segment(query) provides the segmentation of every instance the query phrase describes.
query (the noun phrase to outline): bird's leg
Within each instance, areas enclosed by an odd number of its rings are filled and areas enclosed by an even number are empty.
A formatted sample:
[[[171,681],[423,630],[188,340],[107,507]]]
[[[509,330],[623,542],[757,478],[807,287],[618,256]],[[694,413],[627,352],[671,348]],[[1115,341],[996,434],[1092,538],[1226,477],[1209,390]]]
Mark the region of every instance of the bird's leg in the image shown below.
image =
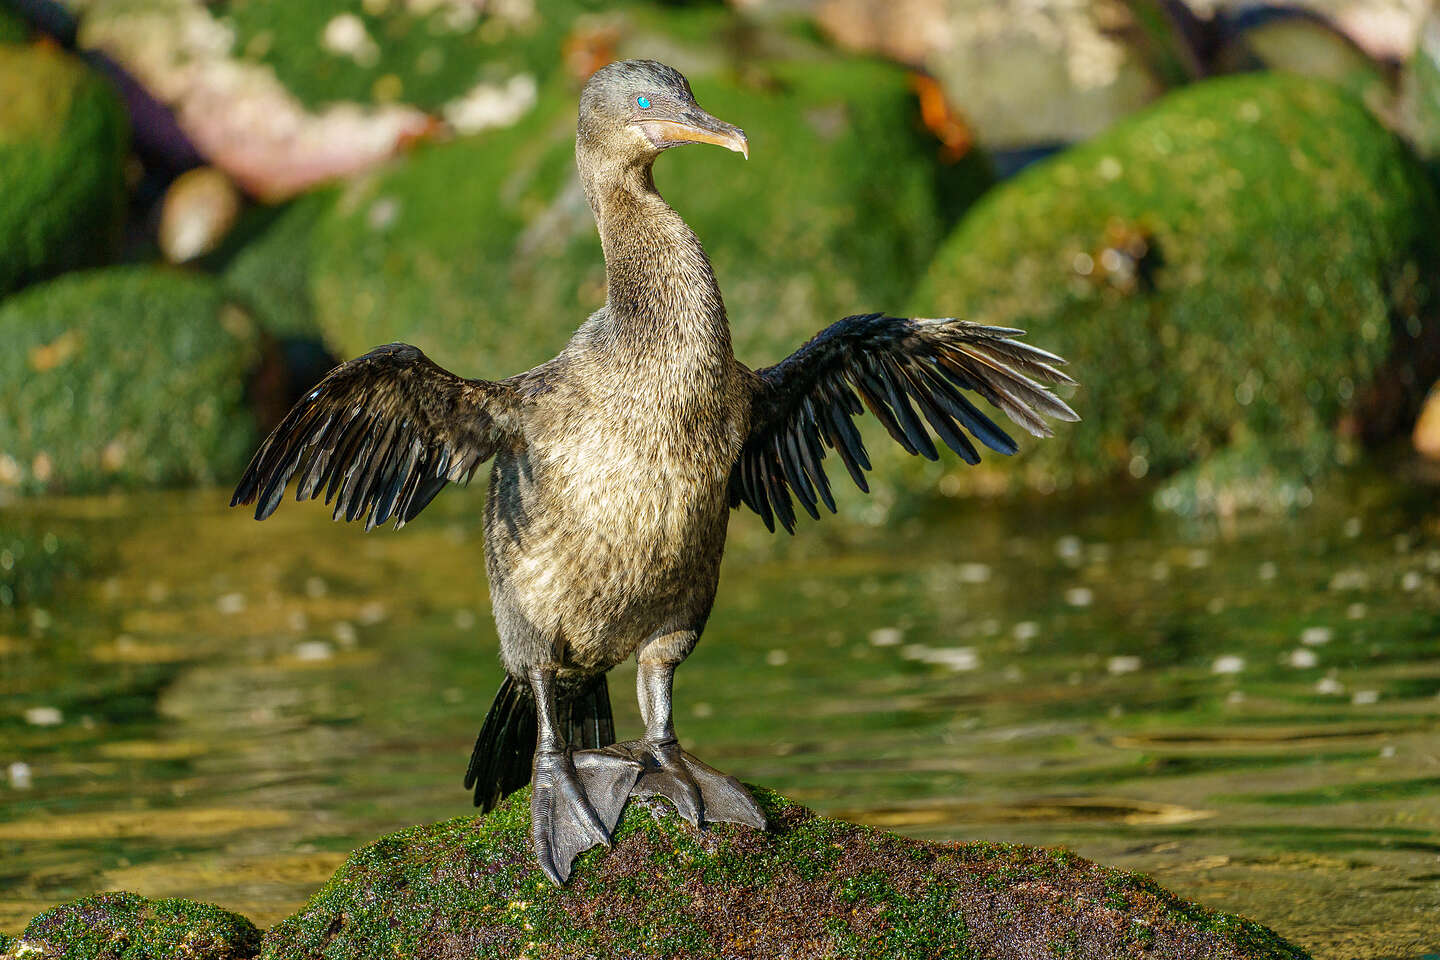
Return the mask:
[[[533,843],[538,865],[555,884],[560,885],[568,878],[573,861],[583,851],[599,844],[609,844],[613,818],[608,826],[600,819],[588,798],[575,762],[558,729],[555,700],[555,674],[553,670],[531,669],[527,675],[535,700],[537,720],[537,739],[532,771],[533,791],[531,802]],[[638,764],[634,764],[626,793],[638,772]]]
[[[643,739],[624,745],[646,766],[632,792],[635,797],[664,796],[672,802],[681,816],[696,826],[708,822],[727,821],[765,829],[766,821],[763,813],[745,788],[735,779],[712,768],[681,748],[675,734],[673,723],[672,692],[675,663],[642,661],[637,671],[637,695],[646,730]]]

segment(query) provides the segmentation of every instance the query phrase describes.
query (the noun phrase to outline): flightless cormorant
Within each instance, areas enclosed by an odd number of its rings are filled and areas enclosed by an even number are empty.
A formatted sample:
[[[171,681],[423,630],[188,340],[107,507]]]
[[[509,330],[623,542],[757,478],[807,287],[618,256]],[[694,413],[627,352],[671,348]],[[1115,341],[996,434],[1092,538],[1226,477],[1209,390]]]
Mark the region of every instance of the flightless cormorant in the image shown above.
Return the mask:
[[[578,168],[602,241],[608,281],[606,303],[584,322],[557,358],[505,380],[469,380],[443,370],[412,345],[390,344],[336,367],[293,408],[253,456],[231,503],[255,503],[258,520],[270,516],[297,475],[297,500],[324,496],[346,520],[407,523],[449,482],[468,480],[482,462],[494,458],[485,510],[486,561],[506,677],[476,741],[464,784],[485,809],[533,779],[532,830],[537,862],[552,881],[563,884],[578,853],[608,841],[628,796],[665,795],[689,822],[728,821],[764,828],[764,815],[742,785],[681,749],[672,722],[672,673],[695,646],[713,604],[730,508],[744,505],[793,533],[796,500],[813,517],[836,507],[822,462],[831,449],[862,491],[870,463],[852,418],[868,409],[907,452],[937,459],[932,432],[969,464],[980,458],[968,433],[991,450],[1013,454],[1017,445],[966,396],[977,394],[1036,437],[1051,434],[1041,415],[1075,421],[1075,412],[1041,384],[1070,383],[1059,357],[1013,339],[1023,332],[950,319],[904,319],[875,314],[848,317],[829,327],[777,365],[754,371],[735,360],[723,299],[700,241],[655,190],[651,165],[664,149],[686,143],[713,143],[749,155],[745,133],[700,109],[684,76],[657,61],[614,62],[593,74],[580,95],[576,149]],[[615,744],[605,673],[634,653],[644,737]]]

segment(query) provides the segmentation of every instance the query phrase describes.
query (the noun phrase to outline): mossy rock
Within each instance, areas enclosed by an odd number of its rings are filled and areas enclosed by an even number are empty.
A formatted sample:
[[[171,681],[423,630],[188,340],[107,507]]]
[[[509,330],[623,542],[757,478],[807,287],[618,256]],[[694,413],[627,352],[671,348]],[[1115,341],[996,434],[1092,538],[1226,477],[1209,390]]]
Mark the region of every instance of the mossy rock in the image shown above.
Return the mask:
[[[213,482],[234,477],[253,448],[257,428],[244,400],[246,377],[259,358],[258,333],[253,323],[237,309],[226,305],[219,283],[201,276],[160,268],[120,267],[65,276],[31,288],[0,304],[0,340],[8,345],[0,354],[0,482],[22,493],[93,491],[106,488]]]
[[[738,73],[719,67],[714,58],[691,53],[692,35],[714,37],[736,22],[724,9],[670,12],[639,24],[621,54],[662,56],[688,74],[701,106],[747,130],[752,160],[712,147],[688,147],[660,157],[654,174],[662,192],[697,232],[711,257],[730,312],[738,355],[755,366],[776,362],[829,322],[866,310],[898,310],[964,201],[988,176],[979,157],[946,171],[957,188],[945,191],[935,142],[920,128],[917,103],[900,68],[805,47],[800,55],[755,57]],[[543,89],[538,106],[514,128],[418,150],[381,176],[351,186],[315,232],[312,284],[319,322],[333,350],[348,357],[394,339],[415,343],[443,365],[470,376],[504,377],[550,358],[604,298],[604,269],[598,237],[574,169],[576,90],[566,81]]]
[[[1134,476],[1165,477],[1226,451],[1226,464],[1211,479],[1170,487],[1161,502],[1176,509],[1222,509],[1234,496],[1262,503],[1314,478],[1354,451],[1337,438],[1337,422],[1366,405],[1370,383],[1393,384],[1397,405],[1411,409],[1434,374],[1425,369],[1440,353],[1420,349],[1417,338],[1435,344],[1440,204],[1421,167],[1356,99],[1323,82],[1282,75],[1256,75],[1208,81],[1171,95],[1154,109],[1098,139],[1037,166],[987,196],[947,240],[915,297],[915,308],[1028,329],[1030,341],[1066,356],[1081,387],[1071,401],[1085,422],[1060,428],[1055,439],[1031,445],[998,480],[1045,488]]]
[[[0,296],[38,278],[105,259],[118,239],[124,208],[122,165],[128,145],[128,124],[121,104],[108,82],[70,55],[48,46],[0,46],[0,239]]]
[[[21,938],[7,946],[0,943],[0,960],[16,960],[27,957],[62,957],[66,960],[247,960],[258,954],[261,933],[249,920],[212,905],[179,898],[151,900],[132,893],[114,892],[84,898],[50,909],[31,920]]]
[[[222,0],[213,9],[236,34],[236,50],[243,58],[270,66],[287,89],[308,107],[319,108],[334,102],[383,103],[401,101],[434,112],[482,82],[500,83],[522,72],[543,79],[564,64],[559,54],[563,37],[579,14],[596,11],[596,5],[564,0],[551,0],[545,4],[494,6],[466,3],[377,3],[358,0]],[[366,38],[346,53],[329,50],[324,40],[331,25],[341,16],[349,28],[362,27]]]
[[[261,956],[270,960],[406,957],[622,957],[708,958],[717,956],[916,958],[1003,956],[1119,957],[1302,958],[1305,954],[1259,924],[1182,901],[1145,878],[1096,865],[1064,851],[991,843],[942,844],[921,842],[818,816],[769,791],[755,791],[772,825],[766,834],[725,823],[697,832],[660,800],[629,803],[612,848],[583,854],[567,887],[556,888],[535,868],[529,837],[528,789],[483,818],[462,818],[401,831],[356,852],[298,914],[274,926],[265,936]]]

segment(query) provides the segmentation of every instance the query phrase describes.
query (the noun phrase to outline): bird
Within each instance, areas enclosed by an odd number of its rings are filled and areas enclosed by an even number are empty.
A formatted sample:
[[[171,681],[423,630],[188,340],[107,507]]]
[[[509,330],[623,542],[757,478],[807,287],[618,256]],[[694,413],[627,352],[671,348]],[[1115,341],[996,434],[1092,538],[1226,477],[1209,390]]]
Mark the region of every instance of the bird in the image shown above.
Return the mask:
[[[902,318],[874,312],[841,318],[775,365],[754,370],[735,359],[724,300],[701,241],[657,191],[652,168],[660,154],[682,144],[714,144],[749,157],[745,132],[702,110],[682,73],[651,59],[606,64],[588,79],[579,96],[575,163],[602,243],[607,297],[554,358],[504,380],[467,379],[443,369],[414,346],[394,342],[337,366],[300,399],[258,448],[234,491],[231,506],[252,504],[260,521],[274,513],[293,477],[298,502],[323,496],[337,519],[404,527],[448,484],[468,482],[483,462],[492,461],[483,513],[486,569],[505,676],[476,741],[463,783],[484,811],[531,782],[531,838],[538,867],[562,886],[580,852],[609,843],[628,798],[661,796],[695,827],[725,821],[765,830],[765,813],[743,785],[684,750],[671,710],[674,672],[696,646],[712,609],[731,511],[748,507],[770,529],[795,533],[798,507],[813,518],[838,509],[826,463],[832,452],[862,492],[871,462],[855,420],[867,410],[902,449],[935,461],[937,439],[970,465],[981,459],[976,443],[1007,456],[1019,447],[974,401],[982,399],[1036,438],[1054,435],[1047,419],[1078,421],[1055,387],[1074,384],[1061,357],[1017,339],[1024,331],[948,318]],[[616,743],[606,673],[633,655],[643,736]]]

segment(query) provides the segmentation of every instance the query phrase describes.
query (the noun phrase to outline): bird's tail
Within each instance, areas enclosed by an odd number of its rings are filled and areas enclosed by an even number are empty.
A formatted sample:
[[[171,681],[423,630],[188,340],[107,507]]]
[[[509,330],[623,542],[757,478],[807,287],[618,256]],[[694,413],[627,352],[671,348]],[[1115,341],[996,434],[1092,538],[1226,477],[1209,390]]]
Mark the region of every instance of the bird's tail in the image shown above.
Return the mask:
[[[537,730],[535,702],[528,685],[507,675],[494,700],[476,741],[465,776],[465,788],[474,790],[474,805],[488,812],[502,799],[530,782]],[[566,697],[556,705],[568,746],[580,750],[608,746],[614,742],[613,722],[606,678],[603,673],[577,695]]]

